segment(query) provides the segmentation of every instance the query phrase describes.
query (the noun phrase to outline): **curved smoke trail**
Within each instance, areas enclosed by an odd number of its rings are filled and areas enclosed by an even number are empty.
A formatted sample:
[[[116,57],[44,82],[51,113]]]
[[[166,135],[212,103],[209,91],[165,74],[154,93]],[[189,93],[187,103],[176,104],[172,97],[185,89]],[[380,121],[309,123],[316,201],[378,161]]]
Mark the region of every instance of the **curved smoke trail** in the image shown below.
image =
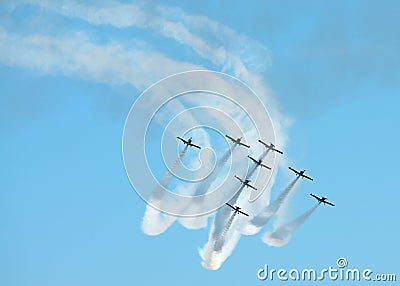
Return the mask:
[[[214,182],[218,177],[223,168],[232,154],[237,145],[236,142],[232,147],[228,149],[225,153],[218,161],[214,169],[210,175],[204,180],[199,184],[199,186],[195,189],[193,199],[192,197],[192,202],[189,207],[194,208],[201,210],[204,199],[202,195],[206,194],[209,189]],[[184,218],[180,218],[179,221],[182,225],[189,229],[197,229],[202,228],[207,226],[207,222],[209,215],[201,215],[203,216]]]
[[[193,202],[197,204],[202,203],[203,198],[205,197],[197,197],[206,193],[210,187],[213,182],[215,181],[222,170],[227,161],[231,156],[237,144],[235,144],[228,150],[227,150],[217,163],[213,171],[196,189],[194,193],[195,198],[194,196]]]
[[[255,162],[253,167],[249,172],[246,177],[246,179],[250,179],[252,175],[253,175],[256,170],[258,166]],[[260,156],[258,159],[258,160],[262,160],[261,161],[265,159],[265,158],[268,154],[270,150],[271,149],[266,149]]]
[[[240,232],[234,231],[227,235],[233,224],[234,215],[229,217],[230,209],[223,207],[217,211],[212,228],[210,232],[209,239],[204,247],[198,251],[203,260],[202,265],[203,267],[210,270],[217,270],[225,260],[232,252],[237,242],[240,238]],[[231,205],[235,205],[245,186],[243,183],[242,185],[236,194],[229,202]],[[259,165],[255,164],[249,171],[245,178],[246,179],[250,179]],[[264,160],[271,149],[266,149],[258,159]],[[231,242],[229,245],[226,243]]]
[[[189,145],[185,145],[185,146],[177,158],[172,165],[163,176],[160,182],[160,185],[157,185],[153,191],[152,195],[149,200],[149,202],[146,206],[146,209],[143,218],[141,227],[142,231],[148,235],[158,235],[165,231],[176,219],[176,217],[161,212],[154,207],[160,207],[165,191],[173,175],[179,166],[181,161],[185,155]]]
[[[161,201],[165,193],[164,193],[172,177],[184,156],[185,155],[189,145],[185,145],[184,149],[181,152],[172,165],[165,173],[160,181],[160,185],[157,185],[153,191],[152,195],[150,199],[150,200],[155,201]]]
[[[203,248],[198,251],[202,259],[202,266],[207,269],[212,270],[218,269],[223,261],[220,251],[222,250],[223,245],[225,242],[220,245],[216,245],[219,238],[221,238],[223,232],[225,228],[226,222],[228,220],[231,209],[228,207],[223,206],[217,211],[213,221],[213,225],[211,229],[209,234],[209,238],[207,242]],[[241,186],[237,192],[228,202],[233,206],[242,192],[245,186],[242,183]],[[220,249],[218,251],[215,249]]]
[[[316,204],[316,205],[293,221],[278,227],[275,231],[270,232],[266,232],[263,237],[263,241],[267,244],[271,246],[275,246],[279,247],[284,245],[288,243],[294,231],[305,222],[308,218],[317,208],[320,204],[320,203]]]
[[[252,235],[258,233],[263,226],[268,223],[268,222],[273,215],[277,213],[280,208],[285,201],[285,200],[298,181],[300,177],[298,175],[286,188],[273,202],[269,204],[257,215],[252,218],[245,227],[242,234]]]
[[[234,212],[229,218],[223,231],[219,238],[215,241],[214,246],[214,251],[221,251],[222,248],[225,242],[226,235],[230,229],[231,226],[234,219],[236,215],[236,212]]]

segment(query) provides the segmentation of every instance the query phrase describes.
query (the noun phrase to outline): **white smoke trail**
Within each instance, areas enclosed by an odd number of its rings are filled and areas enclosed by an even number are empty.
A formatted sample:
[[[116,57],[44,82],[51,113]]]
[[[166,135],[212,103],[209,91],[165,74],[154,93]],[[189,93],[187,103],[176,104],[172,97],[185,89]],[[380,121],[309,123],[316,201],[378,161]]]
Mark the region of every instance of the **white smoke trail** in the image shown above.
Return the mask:
[[[250,179],[254,173],[257,169],[258,166],[255,162],[254,165],[252,169],[251,168],[248,174],[247,173],[246,179]],[[268,154],[270,150],[271,149],[266,149],[260,156],[258,160],[262,160],[261,161],[265,159],[265,158]]]
[[[201,249],[199,249],[199,253],[202,259],[202,266],[206,269],[211,270],[215,270],[219,269],[222,264],[226,259],[232,252],[237,243],[240,238],[240,233],[230,226],[234,223],[233,216],[231,216],[227,224],[230,227],[224,228],[222,234],[221,231],[219,237],[212,238],[214,229],[212,229],[209,240],[205,246]],[[229,211],[230,213],[230,210],[226,208],[222,208]]]
[[[161,180],[159,185],[154,189],[152,194],[146,207],[145,214],[144,214],[141,227],[142,231],[148,235],[158,235],[162,233],[176,220],[175,216],[170,215],[160,212],[157,208],[161,206],[164,193],[172,177],[176,170],[179,166],[181,161],[186,153],[188,146],[187,144],[181,152],[177,158],[172,165],[163,176]]]
[[[211,236],[214,240],[219,237],[220,237],[222,233],[225,228],[226,222],[228,218],[231,211],[232,210],[228,207],[224,206],[220,208],[217,212],[215,216],[214,223],[214,228],[211,232]],[[243,183],[235,195],[229,200],[229,204],[234,205],[238,199],[238,198],[241,194],[245,186]]]
[[[211,251],[208,253],[204,250],[199,251],[201,257],[203,258],[202,265],[205,269],[210,270],[218,270],[221,266],[224,261],[230,256],[237,244],[241,237],[240,232],[236,231],[234,227],[231,227],[226,237],[226,241],[224,241],[223,248],[219,251]],[[204,259],[208,254],[209,259]],[[232,223],[236,225],[236,220]]]
[[[298,181],[300,177],[298,175],[273,202],[269,204],[257,215],[253,217],[243,229],[243,234],[252,235],[258,233],[263,226],[266,225],[272,216],[277,213],[280,208],[285,201],[285,200]]]
[[[161,186],[165,187],[166,189],[172,176],[175,172],[186,153],[187,150],[189,146],[187,145],[186,144],[182,151],[179,155],[178,157],[172,165],[170,169],[166,172],[161,180]],[[158,188],[157,186],[156,188]]]
[[[213,182],[215,181],[222,170],[228,159],[231,157],[232,153],[237,145],[238,144],[234,144],[229,150],[225,152],[225,153],[216,164],[215,168],[209,177],[204,180],[195,191],[194,195],[197,196],[203,195],[203,194],[207,193],[208,190]],[[200,203],[202,202],[194,199],[195,204],[196,203]]]
[[[235,217],[237,213],[235,211],[229,218],[223,231],[219,238],[215,241],[214,246],[214,251],[221,251],[224,244],[225,244],[226,236],[231,227],[232,224]]]
[[[263,237],[263,241],[267,244],[271,246],[281,247],[282,246],[288,243],[294,231],[305,222],[308,218],[317,208],[320,204],[320,202],[313,207],[302,215],[296,219],[284,225],[280,226],[275,230],[271,232],[266,232]]]
[[[216,251],[216,248],[215,248],[217,240],[221,237],[224,230],[231,211],[230,207],[223,206],[217,211],[213,221],[213,225],[211,229],[209,234],[209,238],[207,242],[203,248],[198,251],[202,259],[202,266],[207,269],[211,270],[215,270],[219,268],[222,263],[226,258],[221,258],[221,254],[220,251]],[[245,186],[243,183],[235,195],[229,201],[230,205],[234,205],[242,192]],[[230,251],[228,255],[230,255]]]
[[[224,71],[236,76],[251,86],[269,107],[274,122],[278,144],[282,145],[286,138],[283,126],[288,119],[276,110],[268,88],[260,72],[265,70],[268,63],[264,60],[269,58],[267,49],[253,40],[232,30],[227,26],[209,19],[202,15],[188,15],[181,9],[149,3],[145,5],[108,2],[88,5],[68,2],[27,0],[33,7],[38,6],[45,12],[40,17],[53,19],[53,14],[65,16],[66,20],[73,18],[79,19],[94,29],[98,26],[108,25],[116,29],[137,27],[145,31],[149,29],[153,32],[170,39],[183,46],[191,48],[200,58],[208,60],[212,69]],[[143,90],[156,80],[177,72],[202,68],[196,65],[172,60],[159,51],[152,52],[153,46],[159,46],[136,39],[138,46],[149,45],[150,49],[144,48],[124,50],[126,44],[113,37],[109,43],[100,46],[91,42],[89,36],[80,36],[82,31],[71,31],[72,39],[67,32],[65,37],[41,34],[39,29],[28,30],[20,34],[0,30],[0,62],[10,66],[35,68],[46,74],[59,74],[77,77],[81,79],[112,84],[122,84],[129,83],[139,90]],[[241,236],[233,229],[229,233],[230,244],[224,247],[224,252],[230,254]],[[153,222],[143,222],[153,217],[159,217],[160,213],[155,209],[147,206],[142,225],[150,226]],[[171,224],[165,219],[162,226],[143,232],[155,235],[162,232]],[[150,199],[154,205],[161,202],[164,194],[157,188]],[[38,30],[37,34],[29,35],[30,30]],[[223,226],[228,216],[221,216]],[[166,174],[165,181],[169,182],[170,174]],[[254,168],[248,177],[255,172]]]
[[[271,149],[269,149],[267,148],[261,155],[259,158],[259,159],[264,160],[266,156],[267,156]]]
[[[205,246],[198,251],[203,260],[201,265],[205,268],[211,270],[217,270],[225,260],[229,257],[240,238],[240,233],[232,228],[233,221],[235,214],[229,217],[230,209],[225,207],[222,207],[217,211],[212,228],[210,232],[209,239]],[[245,186],[243,183],[240,188],[233,198],[228,202],[232,205],[235,205]],[[256,170],[258,166],[255,164],[249,171],[245,178],[246,179],[250,179]],[[271,150],[267,149],[261,155],[259,159],[263,160]]]
[[[194,192],[194,196],[191,203],[188,207],[198,209],[196,210],[201,211],[203,207],[204,196],[201,195],[206,194],[210,187],[217,178],[220,173],[225,165],[232,154],[237,145],[238,144],[234,144],[230,149],[226,151],[224,155],[220,158],[211,174],[206,179],[201,182]],[[189,229],[197,229],[202,228],[207,226],[207,222],[210,215],[209,214],[196,217],[188,217],[180,218],[179,221],[182,225]]]

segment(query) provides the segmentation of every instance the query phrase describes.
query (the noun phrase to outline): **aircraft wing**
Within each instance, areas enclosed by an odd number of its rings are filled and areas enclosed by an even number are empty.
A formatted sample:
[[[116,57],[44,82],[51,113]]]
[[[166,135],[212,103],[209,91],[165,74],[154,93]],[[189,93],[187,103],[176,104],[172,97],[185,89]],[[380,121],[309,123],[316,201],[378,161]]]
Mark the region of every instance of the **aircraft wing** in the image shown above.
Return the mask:
[[[225,204],[227,205],[233,209],[235,210],[235,207],[228,203]]]
[[[277,149],[276,149],[272,143],[269,145],[261,140],[259,138],[258,142],[262,144],[267,148],[278,153],[283,154],[283,152]]]
[[[314,197],[316,199],[321,202],[322,200],[322,199],[315,195],[311,193],[310,196]]]
[[[257,188],[249,184],[246,184],[247,186],[255,190],[257,190]]]
[[[250,216],[248,214],[243,212],[239,210],[238,211],[238,212],[246,216]]]
[[[292,171],[298,175],[300,175],[300,172],[289,166],[288,168]]]
[[[327,201],[326,201],[324,203],[332,206],[336,206],[334,204]]]
[[[192,143],[190,143],[190,146],[200,149],[201,149],[201,147]]]
[[[238,144],[248,148],[250,148],[250,146],[244,143],[240,142]]]
[[[267,169],[271,170],[271,167],[267,166],[263,164],[260,164],[261,166]]]
[[[227,138],[236,143],[236,140],[232,137],[228,135],[225,135]]]
[[[240,182],[244,183],[244,181],[240,178],[238,176],[234,175],[236,179],[237,178]]]
[[[258,164],[258,161],[253,158],[254,157],[249,156],[247,157],[253,161],[253,162]]]
[[[177,138],[184,142],[185,144],[189,144],[187,143],[189,142],[184,139],[178,136],[177,137]]]
[[[303,174],[301,176],[304,178],[308,179],[312,181],[313,181],[313,178],[310,177]]]
[[[292,171],[297,174],[297,175],[310,180],[313,181],[313,178],[310,177],[306,175],[305,176],[303,170],[302,172],[298,171],[293,168],[289,166],[288,168]]]
[[[259,138],[258,142],[262,144],[267,148],[271,149],[271,147],[261,140]]]

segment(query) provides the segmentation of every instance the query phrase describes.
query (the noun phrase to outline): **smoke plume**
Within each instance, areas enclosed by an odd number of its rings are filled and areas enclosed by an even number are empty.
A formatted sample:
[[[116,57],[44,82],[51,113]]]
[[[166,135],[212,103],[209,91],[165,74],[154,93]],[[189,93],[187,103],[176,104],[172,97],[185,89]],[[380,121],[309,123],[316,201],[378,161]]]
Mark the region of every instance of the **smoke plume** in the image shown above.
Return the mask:
[[[184,149],[181,152],[177,158],[172,165],[163,176],[160,182],[160,185],[157,185],[152,194],[146,207],[145,214],[144,214],[141,227],[143,232],[149,235],[158,235],[164,232],[177,218],[174,216],[163,213],[158,210],[162,203],[162,199],[170,181],[174,173],[179,166],[181,161],[185,155],[189,145],[185,145]]]
[[[300,176],[297,176],[286,188],[275,200],[268,205],[257,215],[252,218],[249,222],[244,229],[243,233],[248,235],[252,235],[258,233],[263,226],[268,223],[268,222],[273,215],[277,213],[281,206],[285,201],[285,200],[298,181]]]
[[[263,237],[263,241],[270,246],[274,246],[279,247],[284,245],[288,243],[294,231],[305,222],[308,218],[317,208],[320,204],[318,203],[313,207],[302,215],[296,219],[288,223],[278,227],[272,232],[266,232]]]

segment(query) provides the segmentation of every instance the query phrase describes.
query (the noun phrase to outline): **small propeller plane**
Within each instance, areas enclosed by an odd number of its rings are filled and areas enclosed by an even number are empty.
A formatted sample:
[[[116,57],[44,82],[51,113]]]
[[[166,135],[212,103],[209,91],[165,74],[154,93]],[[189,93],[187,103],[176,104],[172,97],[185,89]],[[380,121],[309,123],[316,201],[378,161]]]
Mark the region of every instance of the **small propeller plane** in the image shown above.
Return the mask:
[[[236,144],[241,145],[245,147],[250,148],[250,146],[246,144],[241,142],[242,137],[240,137],[236,139],[235,139],[232,137],[228,135],[225,135],[226,137]]]
[[[189,147],[191,146],[196,148],[201,149],[201,147],[192,143],[192,137],[191,137],[187,140],[184,139],[180,137],[176,137],[179,139],[185,144],[189,146]]]
[[[326,197],[321,197],[321,198],[311,193],[310,196],[311,196],[318,200],[319,204],[321,203],[330,205],[331,206],[336,206],[333,203],[329,202],[328,202]]]
[[[313,178],[310,177],[305,175],[304,174],[306,170],[298,171],[294,169],[291,167],[288,168],[299,176],[303,178],[309,179],[309,180],[313,181]]]
[[[252,160],[256,165],[257,163],[257,166],[260,166],[265,168],[271,170],[271,167],[267,166],[264,164],[262,164],[262,159],[257,160],[254,158],[250,156],[247,156],[248,158]]]
[[[240,210],[241,208],[237,206],[232,206],[231,204],[227,203],[225,204],[232,208],[235,213],[233,214],[236,215],[238,213],[242,214],[246,216],[250,216],[248,214],[243,212]]]
[[[283,154],[283,152],[275,148],[275,145],[272,143],[269,144],[269,145],[261,140],[258,140],[258,142],[259,142],[265,146],[266,148],[281,154]]]
[[[244,185],[247,187],[249,187],[255,190],[256,190],[258,189],[248,183],[251,181],[248,179],[243,180],[239,177],[235,175],[234,174],[235,178],[236,178]]]

